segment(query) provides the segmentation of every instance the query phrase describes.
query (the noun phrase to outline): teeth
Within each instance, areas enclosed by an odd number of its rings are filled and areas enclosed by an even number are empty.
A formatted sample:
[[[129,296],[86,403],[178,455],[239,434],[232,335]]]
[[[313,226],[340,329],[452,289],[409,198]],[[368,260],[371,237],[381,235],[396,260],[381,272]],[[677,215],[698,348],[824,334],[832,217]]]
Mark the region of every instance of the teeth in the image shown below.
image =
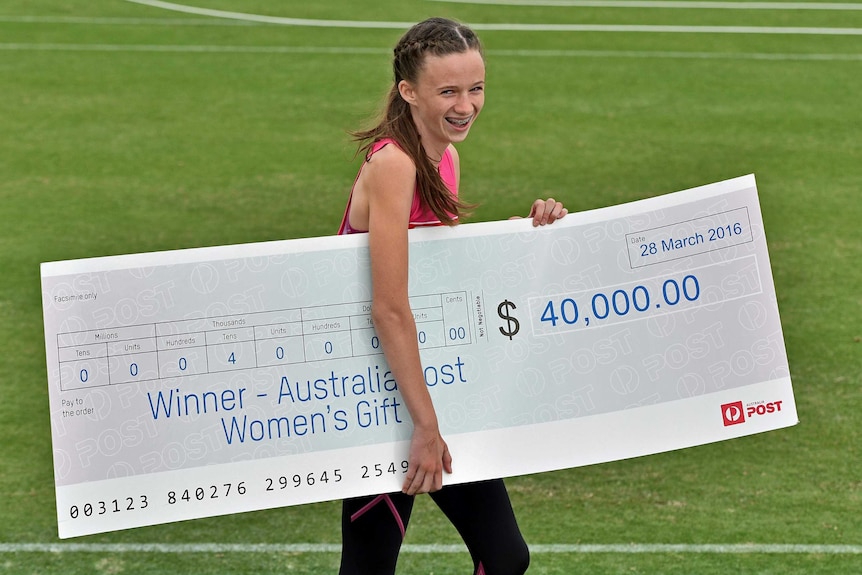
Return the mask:
[[[469,122],[471,118],[467,118],[462,120],[449,118],[448,121],[456,125],[463,126],[469,123]]]

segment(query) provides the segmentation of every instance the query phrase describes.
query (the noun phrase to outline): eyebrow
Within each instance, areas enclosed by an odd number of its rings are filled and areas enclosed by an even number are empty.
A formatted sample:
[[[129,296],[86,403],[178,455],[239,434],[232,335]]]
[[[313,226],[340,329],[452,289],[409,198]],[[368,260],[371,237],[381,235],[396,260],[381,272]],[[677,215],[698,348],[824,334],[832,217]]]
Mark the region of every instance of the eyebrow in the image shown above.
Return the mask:
[[[459,87],[458,85],[454,84],[448,84],[446,85],[442,85],[437,88],[439,90],[451,89],[455,89]],[[468,84],[472,87],[476,87],[478,85],[483,85],[487,82],[483,79],[484,80],[478,80]]]

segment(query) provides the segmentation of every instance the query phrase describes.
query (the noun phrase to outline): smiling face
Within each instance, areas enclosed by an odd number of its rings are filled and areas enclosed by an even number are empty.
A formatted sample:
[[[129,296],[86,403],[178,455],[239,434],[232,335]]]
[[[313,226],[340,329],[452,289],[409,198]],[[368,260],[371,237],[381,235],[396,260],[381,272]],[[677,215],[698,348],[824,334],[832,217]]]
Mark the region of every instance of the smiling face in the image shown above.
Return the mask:
[[[472,50],[440,56],[429,55],[425,58],[416,82],[401,81],[398,87],[402,97],[409,104],[414,122],[420,135],[427,154],[433,159],[439,159],[450,143],[463,141],[484,105],[485,67],[483,58],[478,50]]]

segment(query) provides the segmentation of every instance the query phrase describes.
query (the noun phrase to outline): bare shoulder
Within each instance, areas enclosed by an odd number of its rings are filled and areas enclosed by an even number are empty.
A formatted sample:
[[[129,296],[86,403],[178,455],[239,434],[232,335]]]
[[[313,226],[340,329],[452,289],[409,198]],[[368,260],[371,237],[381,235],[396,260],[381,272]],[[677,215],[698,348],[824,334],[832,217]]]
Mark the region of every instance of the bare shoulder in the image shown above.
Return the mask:
[[[416,172],[414,164],[408,155],[395,145],[388,145],[375,152],[366,162],[362,168],[354,189],[354,199],[362,203],[370,202],[379,197],[390,198],[394,195],[398,195],[412,193],[415,184]]]
[[[364,166],[354,189],[354,198],[356,205],[351,206],[351,225],[359,229],[370,230],[372,226],[379,230],[379,223],[383,221],[387,225],[393,223],[406,229],[414,194],[416,174],[415,166],[409,156],[395,145],[387,145],[374,153]]]
[[[457,165],[459,161],[459,155],[457,150],[454,145],[450,144],[449,144],[448,148],[447,148],[450,153],[452,157],[453,161]]]
[[[457,149],[451,144],[447,147],[452,159],[453,167],[456,179],[456,185],[460,188],[460,158]]]
[[[375,177],[384,177],[387,179],[406,177],[411,183],[415,176],[416,172],[414,163],[406,153],[397,146],[390,144],[380,149],[368,160],[364,171]]]

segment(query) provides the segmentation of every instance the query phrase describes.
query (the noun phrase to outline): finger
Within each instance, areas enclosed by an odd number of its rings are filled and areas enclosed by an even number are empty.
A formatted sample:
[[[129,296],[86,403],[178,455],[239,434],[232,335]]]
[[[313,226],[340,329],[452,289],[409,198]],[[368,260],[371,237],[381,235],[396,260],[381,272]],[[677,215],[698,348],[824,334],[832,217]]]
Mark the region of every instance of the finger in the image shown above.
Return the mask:
[[[553,208],[552,200],[546,200],[543,204],[540,218],[536,218],[538,225],[546,225],[551,217]]]
[[[402,491],[409,495],[413,495],[427,493],[438,490],[442,487],[442,468],[434,470],[422,471],[420,468],[409,483],[405,479],[405,484],[406,488],[402,488]]]
[[[425,492],[432,492],[439,491],[442,487],[442,467],[433,473],[434,474],[429,473],[427,477],[428,480],[426,485],[427,489]]]
[[[547,224],[551,224],[568,214],[568,210],[563,205],[562,203],[549,198],[547,208]]]
[[[452,472],[452,458],[447,446],[445,447],[443,457],[443,468],[445,472],[451,474]]]
[[[541,226],[553,221],[553,217],[552,216],[554,207],[556,202],[552,199],[540,200],[537,205],[536,214],[533,219],[534,226]]]
[[[541,225],[542,218],[545,217],[546,204],[544,200],[536,199],[531,207],[530,216],[532,219],[533,226]]]
[[[414,480],[415,476],[408,474],[405,479],[402,485],[402,492],[408,495],[411,486]]]
[[[557,218],[562,205],[551,197],[546,202],[546,216],[544,220],[545,224],[549,223],[553,223]]]
[[[423,480],[423,474],[421,470],[409,469],[407,477],[405,479],[402,489],[403,492],[409,495],[415,495],[421,487]]]
[[[435,479],[433,473],[419,472],[416,476],[411,484],[405,492],[409,495],[414,495],[427,493],[433,491],[435,486]]]

